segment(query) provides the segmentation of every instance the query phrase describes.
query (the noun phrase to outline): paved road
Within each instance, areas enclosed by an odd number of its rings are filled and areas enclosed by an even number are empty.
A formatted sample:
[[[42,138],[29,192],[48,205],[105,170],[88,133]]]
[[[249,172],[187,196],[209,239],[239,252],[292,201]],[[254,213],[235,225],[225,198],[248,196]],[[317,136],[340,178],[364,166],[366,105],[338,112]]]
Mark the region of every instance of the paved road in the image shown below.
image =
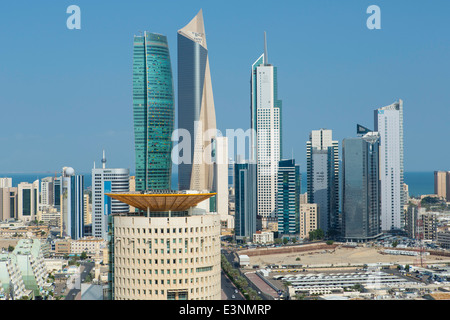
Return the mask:
[[[239,292],[235,286],[231,281],[225,274],[222,270],[221,273],[221,281],[222,293],[224,294],[223,299],[226,300],[245,300],[245,299],[241,293],[242,292]]]
[[[72,278],[74,281],[73,286],[66,294],[65,300],[74,300],[81,291],[81,285],[85,280],[88,274],[90,273],[94,266],[94,262],[82,262],[81,265],[80,272],[81,273]]]
[[[239,274],[245,278],[244,274],[242,272],[239,267],[239,263],[238,256],[234,251],[226,249],[222,249],[222,253],[230,263],[232,267],[239,271]],[[255,286],[254,284],[249,281],[249,286],[259,293],[258,294],[262,300],[267,300],[267,297],[260,293],[260,289]],[[224,283],[224,281],[222,278],[222,283]]]

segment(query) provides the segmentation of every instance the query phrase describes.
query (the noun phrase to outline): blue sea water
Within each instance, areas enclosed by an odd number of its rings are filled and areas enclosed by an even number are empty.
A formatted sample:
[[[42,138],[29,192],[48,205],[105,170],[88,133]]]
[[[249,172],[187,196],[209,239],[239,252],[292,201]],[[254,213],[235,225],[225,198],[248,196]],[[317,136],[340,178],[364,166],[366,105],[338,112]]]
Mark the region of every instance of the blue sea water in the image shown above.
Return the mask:
[[[425,194],[434,194],[434,172],[405,172],[404,177],[404,182],[408,185],[410,196],[417,196]],[[17,187],[20,182],[26,182],[31,183],[38,179],[40,180],[46,177],[55,176],[55,173],[46,172],[41,173],[0,173],[0,177],[11,177],[13,187]],[[301,191],[302,193],[306,192],[307,185],[306,182],[307,177],[306,172],[303,172],[301,176]],[[79,173],[85,176],[85,188],[91,187],[92,182],[91,177],[91,173]],[[176,172],[172,176],[172,188],[177,190],[178,180],[177,182],[178,176]]]

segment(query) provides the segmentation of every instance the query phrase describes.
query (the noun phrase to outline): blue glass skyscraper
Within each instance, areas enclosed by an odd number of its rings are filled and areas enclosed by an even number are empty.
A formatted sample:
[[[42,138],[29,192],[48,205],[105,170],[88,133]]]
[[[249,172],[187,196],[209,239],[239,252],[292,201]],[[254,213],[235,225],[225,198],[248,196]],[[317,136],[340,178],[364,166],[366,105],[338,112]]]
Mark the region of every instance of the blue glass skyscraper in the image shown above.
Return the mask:
[[[166,36],[154,33],[144,32],[144,35],[134,36],[133,67],[133,110],[135,145],[136,183],[136,191],[144,190],[171,189],[171,183],[172,161],[171,157],[172,147],[172,135],[174,128],[174,96],[171,63],[168,44]]]
[[[279,160],[277,180],[277,200],[276,204],[278,221],[278,231],[280,235],[298,235],[300,230],[300,219],[299,215],[300,211],[300,166],[296,164],[294,159],[289,160]]]

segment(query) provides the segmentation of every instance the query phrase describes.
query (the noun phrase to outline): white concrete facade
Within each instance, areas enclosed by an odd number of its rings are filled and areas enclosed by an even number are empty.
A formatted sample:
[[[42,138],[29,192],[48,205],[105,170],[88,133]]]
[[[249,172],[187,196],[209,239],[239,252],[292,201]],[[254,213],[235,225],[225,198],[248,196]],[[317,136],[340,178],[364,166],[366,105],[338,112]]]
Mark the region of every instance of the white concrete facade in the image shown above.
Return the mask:
[[[404,225],[404,220],[402,217],[404,200],[403,196],[403,102],[404,101],[400,100],[391,105],[375,110],[375,130],[380,133],[379,165],[381,207],[381,231],[387,231],[394,229],[401,229]]]
[[[24,182],[18,184],[17,190],[18,194],[17,209],[17,219],[27,222],[35,220],[37,214],[37,210],[39,205],[39,180],[37,180],[32,183],[28,183]]]
[[[110,203],[111,207],[107,209],[108,199],[104,194],[109,192],[118,193],[129,192],[129,169],[119,168],[104,168],[96,168],[92,169],[92,235],[107,240],[108,234],[108,210],[110,214],[119,213],[128,213],[130,206],[114,199],[110,199]]]
[[[216,198],[216,211],[223,219],[227,219],[228,213],[228,200],[229,196],[228,183],[228,137],[215,137],[215,148],[214,171],[214,191],[217,193]]]
[[[267,226],[267,222],[272,221],[276,221],[276,197],[277,181],[278,163],[281,157],[281,109],[275,105],[276,94],[275,89],[274,67],[265,63],[263,58],[262,63],[253,66],[254,74],[252,78],[252,112],[254,112],[254,119],[252,119],[252,127],[256,132],[256,148],[253,148],[253,152],[256,152],[257,174],[258,214],[263,220],[263,227]],[[255,64],[262,60],[260,58]]]

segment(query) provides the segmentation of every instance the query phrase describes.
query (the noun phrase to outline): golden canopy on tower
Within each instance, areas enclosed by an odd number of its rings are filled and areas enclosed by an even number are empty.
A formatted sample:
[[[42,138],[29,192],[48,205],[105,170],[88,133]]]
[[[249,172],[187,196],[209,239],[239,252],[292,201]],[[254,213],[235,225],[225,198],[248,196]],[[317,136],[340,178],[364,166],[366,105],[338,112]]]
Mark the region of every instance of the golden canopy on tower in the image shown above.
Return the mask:
[[[201,202],[217,194],[215,193],[139,193],[137,192],[133,193],[107,193],[106,195],[114,199],[118,200],[131,206],[146,211],[148,209],[152,212],[181,211],[185,211],[196,206]]]

